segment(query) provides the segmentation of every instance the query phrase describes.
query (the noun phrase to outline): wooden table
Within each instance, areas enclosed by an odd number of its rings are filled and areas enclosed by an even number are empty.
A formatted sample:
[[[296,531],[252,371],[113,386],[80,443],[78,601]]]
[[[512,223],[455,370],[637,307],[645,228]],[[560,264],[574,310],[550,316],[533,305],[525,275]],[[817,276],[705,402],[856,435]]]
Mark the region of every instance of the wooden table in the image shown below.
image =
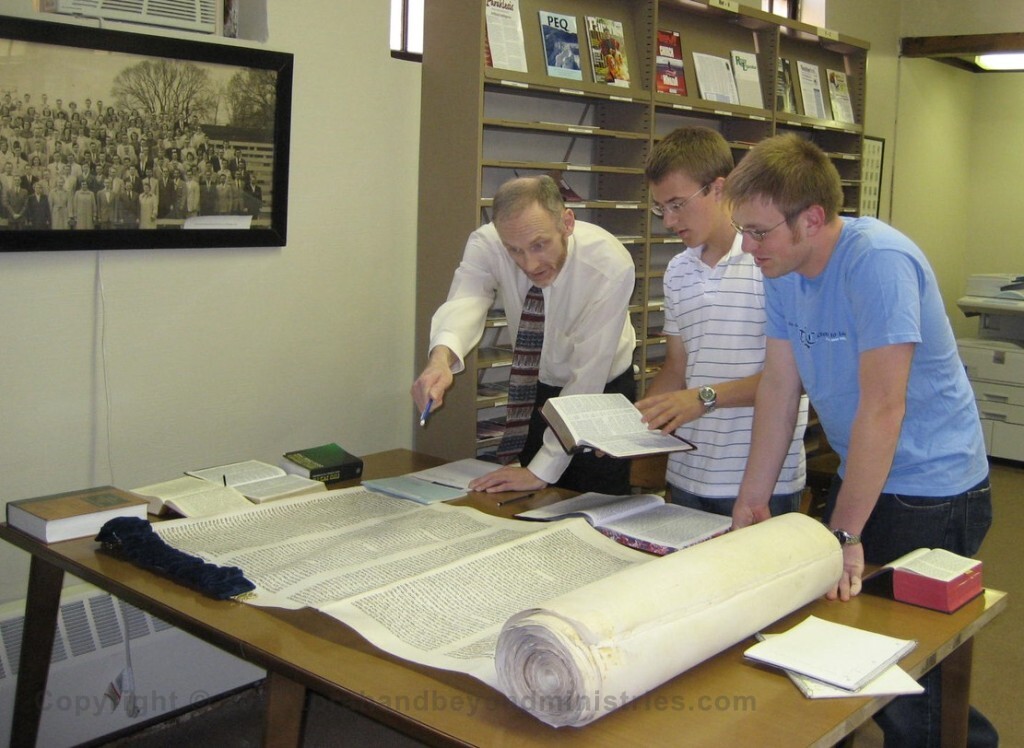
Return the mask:
[[[831,746],[872,716],[889,699],[806,700],[784,675],[743,662],[742,653],[754,640],[745,640],[584,728],[551,728],[513,705],[505,696],[467,675],[417,665],[383,653],[337,620],[311,610],[287,611],[211,599],[98,551],[95,541],[85,538],[47,545],[2,524],[0,537],[32,554],[11,746],[30,746],[35,744],[54,636],[64,572],[68,572],[220,648],[268,670],[265,746],[300,746],[307,688],[426,743],[436,745],[500,745],[619,746],[642,740],[645,744]],[[900,663],[916,678],[943,660],[945,745],[965,745],[972,637],[1007,606],[1006,593],[990,590],[951,615],[864,595],[846,603],[819,600],[780,620],[772,630],[785,630],[809,614],[903,638],[916,638],[920,645]],[[437,464],[437,460],[401,449],[365,457],[365,478],[401,474]],[[476,494],[457,502],[505,516],[549,502],[558,492],[544,492],[499,508],[497,504],[514,496]]]

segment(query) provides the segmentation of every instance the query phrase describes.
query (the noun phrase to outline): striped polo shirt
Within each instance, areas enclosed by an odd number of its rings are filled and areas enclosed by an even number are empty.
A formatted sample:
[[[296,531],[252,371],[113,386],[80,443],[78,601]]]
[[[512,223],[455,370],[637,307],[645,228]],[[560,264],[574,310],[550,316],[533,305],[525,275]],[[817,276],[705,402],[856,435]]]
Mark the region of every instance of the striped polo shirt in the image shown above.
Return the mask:
[[[732,248],[713,268],[701,261],[702,248],[688,248],[670,261],[664,276],[665,300],[665,335],[681,337],[687,356],[686,387],[691,389],[738,379],[755,374],[763,368],[765,356],[765,305],[762,276],[752,257],[741,251],[741,236],[737,235]],[[734,499],[737,495],[750,448],[753,407],[718,409],[680,427],[675,433],[698,446],[696,451],[672,453],[669,457],[667,480],[672,486],[706,498]],[[802,439],[807,420],[807,399],[805,395],[801,400],[797,426],[774,493],[791,493],[801,490],[805,483],[805,465]]]

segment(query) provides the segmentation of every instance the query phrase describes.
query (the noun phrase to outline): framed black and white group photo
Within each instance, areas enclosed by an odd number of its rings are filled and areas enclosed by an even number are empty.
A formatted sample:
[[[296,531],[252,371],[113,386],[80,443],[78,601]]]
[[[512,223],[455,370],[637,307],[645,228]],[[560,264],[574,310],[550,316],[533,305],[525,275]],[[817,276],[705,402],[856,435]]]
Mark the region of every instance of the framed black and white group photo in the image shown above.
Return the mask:
[[[287,234],[288,163],[293,55],[258,49],[17,18],[0,18],[0,251],[69,250],[96,248],[133,248],[285,246]]]

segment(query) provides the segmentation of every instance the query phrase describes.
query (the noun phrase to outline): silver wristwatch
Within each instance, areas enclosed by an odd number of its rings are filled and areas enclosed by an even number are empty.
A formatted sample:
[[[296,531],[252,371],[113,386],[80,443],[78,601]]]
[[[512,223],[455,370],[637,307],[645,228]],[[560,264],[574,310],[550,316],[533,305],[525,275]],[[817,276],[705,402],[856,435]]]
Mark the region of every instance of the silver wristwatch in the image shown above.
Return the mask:
[[[717,401],[717,393],[714,388],[707,386],[702,386],[697,393],[698,398],[704,407],[705,413],[709,413],[716,409]]]
[[[833,534],[842,546],[861,544],[861,536],[852,534],[842,529],[830,529]]]

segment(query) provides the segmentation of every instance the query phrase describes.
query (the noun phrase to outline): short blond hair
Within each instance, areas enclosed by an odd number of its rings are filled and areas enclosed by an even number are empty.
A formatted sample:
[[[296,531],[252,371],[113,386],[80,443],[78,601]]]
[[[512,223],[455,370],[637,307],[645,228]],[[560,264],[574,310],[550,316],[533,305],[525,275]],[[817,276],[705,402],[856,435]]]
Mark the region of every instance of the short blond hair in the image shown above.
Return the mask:
[[[789,220],[801,211],[813,205],[821,205],[829,222],[837,217],[844,200],[840,177],[830,158],[816,144],[796,134],[786,134],[767,138],[757,143],[743,158],[726,180],[724,194],[728,202],[734,206],[746,204],[755,200],[770,202]]]
[[[710,183],[719,177],[726,177],[734,167],[734,160],[731,148],[723,136],[717,131],[707,127],[679,127],[657,143],[648,157],[645,168],[645,176],[650,183],[657,184],[673,173],[680,172],[702,185]]]

